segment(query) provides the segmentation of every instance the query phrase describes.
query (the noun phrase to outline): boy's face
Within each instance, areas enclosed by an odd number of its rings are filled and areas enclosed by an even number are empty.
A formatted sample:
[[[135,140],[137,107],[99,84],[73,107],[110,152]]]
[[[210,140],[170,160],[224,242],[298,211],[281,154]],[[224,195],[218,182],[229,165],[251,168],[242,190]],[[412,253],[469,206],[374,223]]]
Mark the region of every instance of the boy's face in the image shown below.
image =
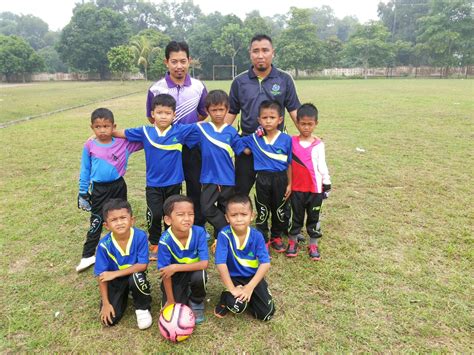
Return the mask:
[[[180,81],[184,79],[188,71],[190,64],[190,60],[187,56],[186,51],[180,51],[178,52],[170,52],[168,61],[166,58],[164,62],[167,67],[171,77],[173,81]]]
[[[91,127],[96,137],[99,142],[107,143],[111,141],[112,139],[112,133],[116,126],[114,123],[113,123],[108,119],[100,118],[96,118],[91,125]]]
[[[111,210],[107,213],[107,217],[103,225],[110,231],[114,233],[114,235],[120,236],[125,234],[129,232],[130,228],[134,225],[134,217],[131,216],[129,211],[125,208],[120,209]]]
[[[260,116],[258,117],[258,121],[260,125],[264,128],[267,133],[273,131],[277,130],[279,125],[283,120],[283,119],[278,111],[278,110],[271,108],[265,108],[260,111]]]
[[[173,120],[175,116],[175,113],[171,107],[158,105],[159,106],[155,106],[155,107],[151,113],[152,117],[154,120],[154,125],[160,129],[163,130],[167,128],[171,125]]]
[[[211,105],[207,109],[208,114],[210,115],[211,119],[214,124],[222,124],[226,115],[228,111],[228,106],[223,103],[219,104]]]
[[[254,215],[250,206],[248,203],[232,203],[227,205],[227,210],[225,215],[226,219],[234,230],[238,233],[245,233],[250,225]]]
[[[296,125],[298,130],[303,137],[307,138],[311,137],[314,130],[317,124],[315,117],[302,116],[299,120],[298,120]]]
[[[185,201],[181,202],[176,202],[173,207],[173,211],[172,211],[170,216],[165,215],[164,219],[165,223],[171,226],[174,233],[175,232],[188,233],[192,226],[194,222],[194,209],[192,204],[188,202]]]

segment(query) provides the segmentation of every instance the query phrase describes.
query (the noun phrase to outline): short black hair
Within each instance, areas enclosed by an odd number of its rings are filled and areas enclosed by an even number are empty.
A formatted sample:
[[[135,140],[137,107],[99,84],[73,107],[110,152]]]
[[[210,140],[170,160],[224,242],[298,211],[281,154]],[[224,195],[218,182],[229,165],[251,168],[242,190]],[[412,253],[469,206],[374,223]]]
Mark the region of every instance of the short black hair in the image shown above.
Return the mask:
[[[205,100],[205,106],[207,110],[211,105],[215,105],[224,104],[228,109],[229,105],[229,97],[225,91],[221,90],[211,90],[208,94]]]
[[[265,40],[268,40],[272,46],[273,48],[273,43],[271,37],[265,34],[257,34],[253,36],[250,42],[250,46],[251,46],[253,42]]]
[[[318,122],[318,110],[316,106],[314,104],[310,103],[305,103],[298,108],[297,113],[297,121],[304,117],[314,118],[316,122],[317,120]]]
[[[171,51],[172,52],[178,52],[183,51],[185,52],[188,59],[189,59],[190,55],[189,54],[189,47],[187,43],[183,41],[182,42],[178,42],[173,40],[169,42],[165,48],[165,56],[166,60],[169,60]]]
[[[155,96],[152,101],[152,108],[151,106],[152,111],[154,110],[156,106],[161,106],[173,108],[172,109],[174,113],[176,110],[176,101],[173,96],[172,96],[168,94],[160,94],[156,96]]]
[[[276,110],[279,114],[281,117],[282,115],[282,107],[280,103],[278,101],[274,100],[265,100],[263,101],[262,101],[259,107],[259,116],[260,116],[263,109],[272,109]]]
[[[253,211],[253,206],[251,200],[249,196],[244,194],[235,194],[228,198],[228,199],[226,203],[226,214],[228,210],[228,206],[231,204],[240,204],[249,205],[251,211]]]
[[[104,221],[108,220],[107,219],[108,213],[113,210],[127,209],[127,210],[131,216],[133,215],[132,208],[129,202],[123,199],[119,198],[114,198],[116,199],[111,199],[106,202],[103,207],[102,212]]]
[[[93,124],[96,119],[104,119],[110,121],[112,122],[110,123],[114,123],[114,116],[111,110],[110,110],[106,108],[98,108],[92,112],[91,117],[91,123]]]
[[[187,202],[194,206],[192,199],[187,196],[181,195],[172,195],[166,199],[163,205],[163,209],[165,217],[166,216],[170,216],[174,209],[176,203],[185,202]]]

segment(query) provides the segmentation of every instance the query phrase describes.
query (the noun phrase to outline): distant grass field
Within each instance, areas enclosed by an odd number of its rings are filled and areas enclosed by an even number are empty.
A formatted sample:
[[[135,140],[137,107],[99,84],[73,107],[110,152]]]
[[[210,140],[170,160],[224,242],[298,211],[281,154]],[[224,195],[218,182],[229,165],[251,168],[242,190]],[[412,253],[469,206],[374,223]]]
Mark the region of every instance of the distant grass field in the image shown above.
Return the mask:
[[[209,269],[207,321],[185,342],[175,345],[163,340],[158,329],[159,280],[155,265],[151,264],[149,274],[152,284],[154,326],[146,331],[138,331],[132,305],[117,327],[103,329],[98,320],[99,292],[91,270],[78,275],[73,269],[79,260],[89,215],[76,209],[77,183],[82,145],[91,133],[89,126],[90,112],[99,105],[113,109],[119,128],[144,124],[145,83],[135,83],[142,93],[99,103],[1,129],[0,211],[1,301],[0,351],[95,352],[251,353],[260,352],[474,352],[472,337],[473,319],[473,143],[474,80],[350,80],[344,81],[297,81],[301,101],[313,101],[320,109],[320,122],[316,133],[325,140],[327,160],[332,178],[333,192],[323,206],[322,224],[324,236],[320,243],[322,258],[321,262],[310,262],[304,250],[296,259],[287,260],[284,255],[274,255],[268,280],[278,308],[274,320],[263,324],[246,315],[218,320],[211,313],[222,289],[214,264]],[[3,122],[33,113],[39,101],[49,103],[40,110],[53,110],[73,101],[82,102],[108,96],[110,86],[121,92],[116,83],[85,83],[48,83],[0,90],[3,95],[14,89],[21,101],[5,100],[1,102]],[[145,228],[145,171],[143,153],[131,156],[127,178],[130,199],[140,228]],[[229,88],[230,82],[207,82],[208,88]],[[296,132],[288,121],[291,134]]]

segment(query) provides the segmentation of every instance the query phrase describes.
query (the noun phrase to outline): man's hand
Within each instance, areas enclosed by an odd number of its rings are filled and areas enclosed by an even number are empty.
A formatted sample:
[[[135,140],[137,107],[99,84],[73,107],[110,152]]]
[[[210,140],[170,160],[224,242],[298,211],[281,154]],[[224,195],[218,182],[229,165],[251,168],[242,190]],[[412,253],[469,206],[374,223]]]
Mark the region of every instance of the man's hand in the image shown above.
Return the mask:
[[[101,282],[105,282],[114,280],[116,277],[116,276],[115,272],[111,271],[105,271],[99,275],[99,279]]]
[[[89,212],[91,211],[90,196],[91,195],[87,193],[85,194],[79,194],[78,197],[78,208],[83,210]]]
[[[109,326],[113,324],[113,319],[115,316],[115,311],[113,307],[110,303],[108,303],[102,305],[100,313],[101,322],[105,325]]]
[[[163,268],[159,269],[160,277],[163,278],[169,278],[171,277],[177,272],[176,267],[178,265],[174,264],[171,264]]]
[[[322,185],[323,195],[323,199],[327,199],[329,196],[331,189],[331,184],[324,184]]]

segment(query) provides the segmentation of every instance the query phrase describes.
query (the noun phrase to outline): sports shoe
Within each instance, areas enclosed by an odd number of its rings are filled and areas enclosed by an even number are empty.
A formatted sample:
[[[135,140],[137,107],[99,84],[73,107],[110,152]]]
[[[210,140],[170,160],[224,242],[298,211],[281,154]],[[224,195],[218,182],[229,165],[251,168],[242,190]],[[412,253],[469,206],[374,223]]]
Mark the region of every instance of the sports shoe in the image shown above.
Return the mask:
[[[318,250],[318,246],[313,244],[308,247],[309,252],[309,256],[311,260],[315,261],[319,261],[321,258],[320,254]]]
[[[228,310],[225,305],[221,304],[217,304],[214,310],[214,315],[219,318],[223,318],[227,315],[228,311]]]
[[[195,303],[190,300],[189,302],[189,306],[190,306],[195,316],[195,322],[196,324],[200,324],[205,321],[204,310],[204,302],[199,303]]]
[[[285,252],[285,248],[282,242],[282,241],[281,237],[275,237],[270,239],[270,244],[274,250],[278,253],[280,253]]]
[[[289,239],[288,245],[286,249],[285,254],[288,257],[296,257],[298,252],[298,246],[297,242],[290,240]]]
[[[151,314],[149,310],[142,310],[138,309],[135,311],[137,320],[138,328],[142,330],[149,328],[152,324],[152,318]]]
[[[95,264],[96,258],[95,256],[90,256],[92,257],[83,258],[81,259],[79,264],[76,267],[76,271],[79,272],[83,271],[94,264]]]
[[[150,245],[149,250],[149,260],[152,261],[156,261],[158,256],[158,245]]]

